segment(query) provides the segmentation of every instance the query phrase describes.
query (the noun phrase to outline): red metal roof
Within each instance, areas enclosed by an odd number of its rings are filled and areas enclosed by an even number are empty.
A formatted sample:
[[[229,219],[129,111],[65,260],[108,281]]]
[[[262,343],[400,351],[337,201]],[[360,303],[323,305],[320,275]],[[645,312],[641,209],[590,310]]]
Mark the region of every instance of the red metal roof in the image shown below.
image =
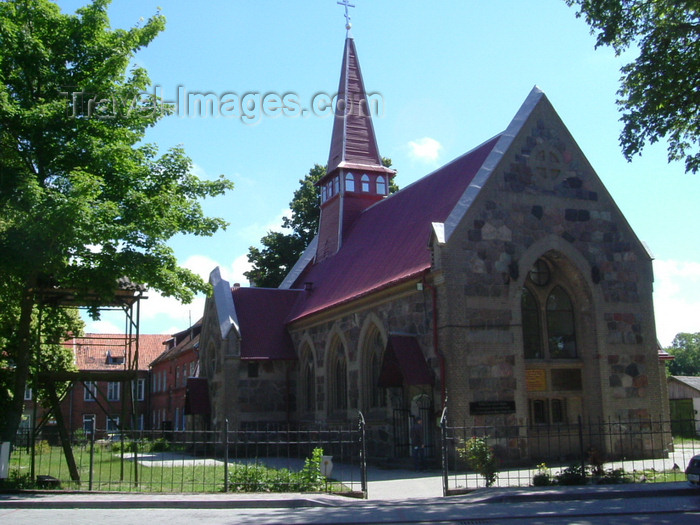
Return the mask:
[[[368,166],[380,171],[393,174],[393,170],[385,168],[382,164],[376,140],[362,76],[353,38],[349,35],[346,39],[338,91],[338,102],[336,106],[327,171],[327,177],[338,167],[361,167],[366,170]]]
[[[291,338],[286,329],[285,320],[288,316],[301,291],[275,289],[239,287],[232,290],[233,300],[239,323],[239,329],[241,340],[241,359],[297,359]]]
[[[313,283],[312,291],[306,292],[289,316],[289,321],[297,320],[330,307],[352,300],[417,275],[429,268],[431,263],[428,246],[433,222],[444,222],[498,140],[497,136],[468,153],[458,158],[429,175],[365,210],[349,230],[339,252],[317,264],[312,265],[298,278],[293,287],[300,289],[305,282]]]
[[[421,350],[417,340],[414,336],[402,335],[390,335],[384,355],[377,386],[386,387],[399,387],[405,385],[433,385],[435,381]]]
[[[87,334],[83,337],[70,339],[64,344],[74,351],[76,367],[80,370],[121,370],[125,369],[125,364],[108,364],[107,359],[108,351],[113,358],[125,356],[127,345],[127,337],[123,334]],[[165,350],[164,342],[172,336],[166,334],[140,334],[139,339],[139,370],[148,370],[149,364]],[[132,345],[132,352],[135,351],[135,345]]]

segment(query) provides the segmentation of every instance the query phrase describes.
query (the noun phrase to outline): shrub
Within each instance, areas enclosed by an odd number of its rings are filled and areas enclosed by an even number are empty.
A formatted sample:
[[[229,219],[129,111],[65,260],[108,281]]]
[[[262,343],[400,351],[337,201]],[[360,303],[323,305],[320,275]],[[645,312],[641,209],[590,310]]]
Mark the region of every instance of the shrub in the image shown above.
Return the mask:
[[[229,489],[236,492],[308,492],[322,489],[326,480],[321,473],[320,468],[323,452],[322,448],[317,448],[312,451],[312,456],[306,459],[304,467],[298,472],[293,472],[288,469],[272,469],[258,463],[247,465],[235,464],[229,469]]]
[[[633,479],[632,475],[625,472],[623,468],[619,468],[617,469],[609,469],[603,473],[603,475],[597,478],[596,481],[597,484],[619,484],[632,483]]]
[[[573,464],[557,474],[555,477],[555,482],[560,485],[585,485],[587,480],[585,471],[581,464]]]
[[[545,463],[542,463],[537,466],[538,470],[536,474],[533,477],[533,486],[549,486],[554,484],[552,477]]]
[[[40,455],[45,454],[49,454],[51,451],[51,447],[48,441],[44,440],[40,440],[42,441],[37,441],[35,444],[35,454]]]
[[[496,457],[494,453],[493,448],[488,445],[487,438],[482,438],[472,437],[464,443],[463,447],[458,449],[459,456],[467,462],[470,468],[479,474],[484,478],[487,487],[493,486],[497,478],[496,467]]]

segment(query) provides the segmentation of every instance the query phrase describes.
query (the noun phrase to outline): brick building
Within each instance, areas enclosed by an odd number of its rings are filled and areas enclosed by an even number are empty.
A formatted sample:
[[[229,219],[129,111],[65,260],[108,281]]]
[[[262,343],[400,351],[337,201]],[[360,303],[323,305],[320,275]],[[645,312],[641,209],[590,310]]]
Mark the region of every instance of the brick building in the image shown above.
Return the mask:
[[[338,99],[326,177],[321,182],[319,233],[278,289],[231,288],[216,268],[210,276],[214,294],[206,302],[201,337],[202,375],[208,380],[213,428],[221,428],[225,419],[237,426],[256,421],[335,423],[353,421],[361,409],[368,424],[369,456],[390,457],[404,454],[397,444],[407,443],[407,416],[423,413],[428,440],[435,438],[435,422],[445,406],[453,423],[469,425],[512,425],[526,429],[542,425],[572,425],[580,418],[627,418],[668,417],[666,386],[657,350],[653,305],[652,260],[543,92],[534,88],[503,132],[389,197],[387,189],[394,171],[383,168],[369,112],[354,41],[349,34],[345,43]],[[517,439],[502,443],[513,459],[535,453]]]
[[[129,382],[96,380],[93,381],[76,382],[62,404],[62,410],[67,419],[72,430],[81,428],[88,434],[95,428],[99,435],[103,432],[110,433],[118,430],[125,417],[131,417],[130,404],[124,405],[125,397],[125,388],[129,388]],[[121,371],[125,370],[126,351],[124,335],[111,334],[88,334],[84,337],[73,339],[67,343],[73,348],[77,368],[81,371],[100,372]],[[162,334],[140,334],[139,339],[139,358],[136,381],[133,386],[132,396],[134,404],[134,429],[143,430],[148,428],[149,401],[148,397],[149,369],[150,363],[165,350],[164,343],[170,336]]]
[[[179,332],[166,341],[166,350],[150,363],[151,382],[150,389],[150,428],[155,429],[182,431],[188,429],[186,414],[186,400],[187,384],[189,379],[198,376],[199,361],[198,357],[199,337],[201,329],[201,319],[189,329]]]

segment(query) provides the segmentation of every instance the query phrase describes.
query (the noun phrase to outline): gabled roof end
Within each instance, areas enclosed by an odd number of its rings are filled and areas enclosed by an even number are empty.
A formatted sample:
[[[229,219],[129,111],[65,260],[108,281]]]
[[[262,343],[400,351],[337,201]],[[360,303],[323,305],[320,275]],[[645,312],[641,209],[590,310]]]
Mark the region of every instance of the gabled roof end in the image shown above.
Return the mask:
[[[213,297],[217,312],[219,327],[222,339],[226,339],[233,328],[239,333],[239,325],[232,295],[230,284],[221,277],[220,268],[217,266],[210,274],[209,281],[213,288]]]

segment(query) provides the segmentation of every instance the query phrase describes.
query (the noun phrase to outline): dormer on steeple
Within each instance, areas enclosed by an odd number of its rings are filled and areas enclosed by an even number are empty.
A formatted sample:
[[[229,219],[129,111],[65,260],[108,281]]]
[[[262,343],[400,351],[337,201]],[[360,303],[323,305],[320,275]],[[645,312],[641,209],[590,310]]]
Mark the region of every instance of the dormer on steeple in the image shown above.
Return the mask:
[[[316,183],[321,189],[321,211],[316,263],[336,253],[341,248],[344,233],[364,209],[387,196],[391,180],[396,171],[383,166],[377,143],[354,41],[348,29],[345,45],[326,175]]]

